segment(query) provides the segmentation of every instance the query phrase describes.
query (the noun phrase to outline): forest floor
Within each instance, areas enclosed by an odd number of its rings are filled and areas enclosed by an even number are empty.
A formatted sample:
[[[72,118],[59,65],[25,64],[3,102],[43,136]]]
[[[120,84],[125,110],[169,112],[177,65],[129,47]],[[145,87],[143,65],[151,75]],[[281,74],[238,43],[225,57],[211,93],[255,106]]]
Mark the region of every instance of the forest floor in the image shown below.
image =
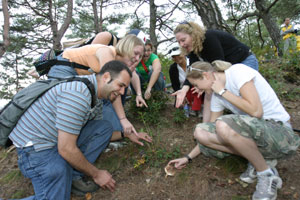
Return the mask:
[[[121,148],[103,153],[94,164],[99,168],[108,170],[116,181],[116,190],[113,192],[101,189],[93,193],[89,193],[85,196],[81,197],[72,195],[72,200],[96,200],[100,199],[111,200],[214,200],[218,199],[223,200],[250,200],[252,195],[255,190],[255,183],[251,184],[245,184],[239,181],[239,176],[246,168],[246,161],[240,158],[234,156],[221,160],[200,155],[183,169],[176,171],[175,176],[166,176],[164,169],[169,160],[182,156],[189,152],[195,144],[193,137],[193,130],[196,124],[202,121],[197,117],[191,117],[182,124],[174,122],[174,116],[173,98],[172,97],[161,112],[160,121],[158,124],[146,125],[139,120],[131,116],[131,120],[138,131],[145,131],[152,135],[153,139],[153,143],[141,147],[126,140],[126,144]],[[17,155],[16,150],[0,149],[0,198],[7,199],[23,198],[34,194],[33,188],[29,179],[23,177],[18,168],[17,159]],[[283,160],[279,160],[277,167],[279,173],[283,181],[283,187],[278,192],[278,200],[300,200],[300,149],[298,149],[296,154],[289,158]],[[284,106],[291,116],[291,122],[294,129],[300,129],[300,101],[296,99],[289,100],[281,99]]]

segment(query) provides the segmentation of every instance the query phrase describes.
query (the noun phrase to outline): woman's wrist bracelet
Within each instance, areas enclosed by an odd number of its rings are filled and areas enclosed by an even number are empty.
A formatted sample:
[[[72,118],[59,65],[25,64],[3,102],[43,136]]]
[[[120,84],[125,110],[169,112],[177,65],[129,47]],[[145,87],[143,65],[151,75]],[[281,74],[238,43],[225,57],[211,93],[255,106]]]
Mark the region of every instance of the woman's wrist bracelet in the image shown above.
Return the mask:
[[[137,94],[137,96],[142,96],[142,94]]]
[[[127,118],[126,117],[126,116],[119,119],[120,121]]]

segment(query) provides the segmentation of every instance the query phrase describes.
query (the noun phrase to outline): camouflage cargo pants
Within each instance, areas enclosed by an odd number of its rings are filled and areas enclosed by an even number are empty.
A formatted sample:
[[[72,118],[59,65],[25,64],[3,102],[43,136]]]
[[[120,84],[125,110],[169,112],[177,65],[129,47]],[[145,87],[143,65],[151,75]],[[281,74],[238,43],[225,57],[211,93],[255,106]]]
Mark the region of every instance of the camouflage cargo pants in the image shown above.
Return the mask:
[[[222,116],[217,119],[223,121],[239,134],[245,137],[253,139],[264,158],[269,159],[277,159],[285,157],[293,154],[297,149],[300,143],[300,137],[294,133],[291,127],[282,124],[282,122],[277,122],[273,120],[266,120],[248,116],[246,115],[226,115]],[[200,150],[204,155],[209,156],[213,156],[219,158],[223,158],[230,155],[230,154],[212,149],[207,147],[203,145],[198,142]],[[215,123],[201,123],[196,126],[211,133],[216,134],[216,130]]]

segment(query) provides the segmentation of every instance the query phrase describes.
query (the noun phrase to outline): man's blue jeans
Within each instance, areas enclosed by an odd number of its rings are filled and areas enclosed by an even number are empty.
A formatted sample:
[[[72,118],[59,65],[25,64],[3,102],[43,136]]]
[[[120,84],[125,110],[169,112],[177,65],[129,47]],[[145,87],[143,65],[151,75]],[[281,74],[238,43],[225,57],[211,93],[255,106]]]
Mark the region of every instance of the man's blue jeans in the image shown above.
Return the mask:
[[[33,147],[17,148],[18,154],[18,161],[19,167],[24,176],[31,179],[35,192],[35,196],[24,198],[27,200],[31,199],[42,200],[46,199],[65,200],[70,199],[72,180],[74,179],[78,179],[84,175],[76,170],[63,158],[62,158],[58,152],[57,145],[54,148],[36,152]],[[77,140],[77,145],[86,158],[90,163],[94,163],[100,154],[107,146],[112,135],[112,127],[110,122],[103,120],[96,120],[92,121],[89,121],[82,130]]]

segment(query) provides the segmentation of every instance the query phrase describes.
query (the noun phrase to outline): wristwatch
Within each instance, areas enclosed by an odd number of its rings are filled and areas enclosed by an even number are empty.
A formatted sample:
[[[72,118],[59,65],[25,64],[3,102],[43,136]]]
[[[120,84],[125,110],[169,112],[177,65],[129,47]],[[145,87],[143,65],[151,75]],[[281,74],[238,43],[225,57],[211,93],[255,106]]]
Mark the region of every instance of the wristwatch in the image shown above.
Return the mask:
[[[190,162],[191,164],[192,160],[191,157],[187,155],[184,156],[188,159],[189,164]]]
[[[221,96],[228,90],[225,88],[221,90],[218,94]]]

